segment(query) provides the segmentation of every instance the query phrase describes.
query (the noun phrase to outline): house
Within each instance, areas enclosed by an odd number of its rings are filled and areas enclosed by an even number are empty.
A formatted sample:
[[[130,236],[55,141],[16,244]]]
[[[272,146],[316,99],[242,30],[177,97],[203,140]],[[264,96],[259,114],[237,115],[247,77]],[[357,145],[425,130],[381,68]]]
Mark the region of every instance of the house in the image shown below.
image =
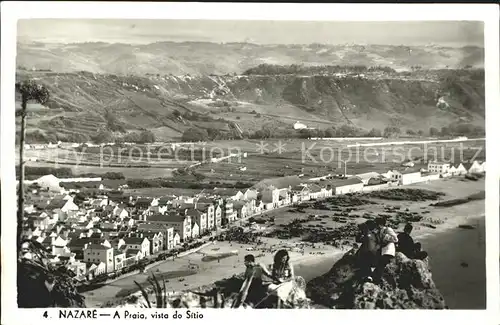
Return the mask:
[[[455,164],[455,175],[459,175],[458,176],[467,174],[467,169],[465,168],[463,163],[458,163],[460,164]]]
[[[136,249],[140,251],[142,257],[145,257],[150,255],[150,241],[145,237],[126,237],[125,239],[124,237],[125,244],[125,248],[127,251],[131,249]]]
[[[85,262],[100,263],[104,263],[105,267],[105,273],[109,273],[114,271],[114,267],[113,248],[99,244],[89,244],[83,251],[83,261]]]
[[[310,199],[316,199],[324,197],[324,193],[321,186],[318,185],[314,183],[312,183],[307,185],[309,190],[310,195]]]
[[[94,278],[99,275],[107,273],[106,272],[106,264],[102,262],[87,262],[86,264],[87,274],[87,278],[90,280]]]
[[[71,254],[71,250],[67,247],[67,241],[62,238],[61,239],[61,235],[56,237],[52,237],[52,241],[51,246],[53,256],[54,255],[68,256]]]
[[[66,265],[67,269],[71,271],[75,274],[75,278],[80,279],[78,278],[84,277],[87,273],[87,267],[86,263],[79,261],[72,261]]]
[[[172,240],[173,247],[178,246],[181,242],[181,238],[179,234],[180,233],[175,232],[174,236],[173,237],[173,242]]]
[[[53,198],[49,203],[46,208],[46,209],[50,211],[54,210],[59,209],[64,213],[67,213],[71,211],[77,211],[79,210],[78,206],[74,203],[72,198],[65,200],[65,198]]]
[[[113,216],[123,220],[125,218],[129,217],[129,213],[126,209],[122,208],[121,208],[117,206],[113,210]]]
[[[126,255],[124,251],[115,248],[113,249],[114,263],[114,270],[117,271],[121,270],[124,266],[124,262],[126,258]]]
[[[335,195],[347,194],[348,193],[362,192],[364,184],[363,183],[360,179],[356,178],[349,178],[347,179],[334,179],[326,181],[331,187],[332,189],[332,193],[335,193]]]
[[[217,204],[214,210],[215,220],[215,224],[213,225],[217,228],[220,228],[222,225],[222,210],[221,205]]]
[[[158,199],[154,198],[141,197],[137,199],[135,203],[135,208],[140,211],[144,211],[148,209],[150,207],[159,205],[158,204]]]
[[[32,215],[27,218],[27,221],[28,227],[34,228],[38,228],[42,230],[48,229],[50,223],[50,218],[47,216],[38,216]]]
[[[156,214],[148,217],[148,223],[152,224],[163,225],[170,227],[173,227],[175,232],[178,232],[180,237],[182,241],[186,241],[191,235],[191,225],[192,221],[190,215],[182,215],[178,213],[174,212],[170,212],[164,215],[160,214]]]
[[[202,234],[206,232],[204,231],[210,230],[215,228],[215,206],[211,203],[199,203],[197,202],[195,206],[197,210],[205,214],[206,214],[206,223],[204,226],[201,221],[202,220],[196,220],[200,227],[200,231]]]
[[[308,186],[305,184],[300,184],[295,186],[291,188],[292,194],[292,200],[294,203],[297,202],[310,200],[310,192]]]
[[[156,206],[152,206],[147,209],[146,212],[147,215],[156,214],[164,214],[168,211],[169,207],[168,205],[160,205]]]
[[[191,229],[191,238],[198,238],[200,235],[200,228],[197,223],[193,221]]]
[[[184,210],[183,214],[191,217],[192,222],[197,224],[199,228],[199,230],[198,228],[199,233],[204,234],[209,228],[208,229],[207,218],[207,213],[200,211],[198,209],[190,208],[189,208]],[[193,233],[193,230],[190,231]]]
[[[243,200],[257,200],[258,196],[258,191],[254,189],[248,189],[243,192]]]
[[[403,185],[407,185],[419,182],[421,182],[421,174],[420,170],[411,169],[407,169],[401,172],[401,184]]]
[[[467,170],[469,174],[476,174],[483,173],[484,171],[484,166],[482,166],[482,164],[475,160],[472,163],[464,164],[464,166]]]
[[[112,220],[108,221],[104,221],[100,223],[100,225],[101,229],[105,229],[116,230],[120,227],[121,223],[119,221],[115,220],[111,221]]]
[[[164,236],[162,231],[158,229],[154,231],[152,230],[143,230],[139,233],[149,240],[150,244],[150,254],[154,254],[164,249]]]
[[[126,243],[124,239],[122,238],[115,238],[110,241],[111,248],[112,247],[119,250],[126,246]]]
[[[434,161],[432,161],[428,163],[428,167],[427,170],[431,173],[436,173],[440,175],[444,175],[448,174],[451,164],[450,163]]]
[[[290,204],[291,202],[290,188],[283,188],[285,189],[280,189],[278,193],[279,197],[278,206],[282,206]]]
[[[261,191],[262,197],[262,199],[268,206],[270,202],[270,204],[271,208],[278,207],[280,196],[280,190],[276,188],[266,188]]]
[[[448,171],[448,174],[451,176],[455,176],[457,174],[457,170],[455,166],[456,165],[451,165]]]
[[[168,196],[163,196],[158,199],[158,207],[167,207],[173,204],[174,200],[178,199],[177,198],[176,196],[172,195]]]
[[[235,201],[233,204],[234,209],[236,212],[238,220],[239,219],[243,219],[247,217],[248,215],[247,205],[245,201]]]
[[[174,231],[173,227],[168,226],[164,224],[146,223],[142,223],[138,225],[137,231],[140,232],[146,233],[155,232],[155,233],[159,232],[163,234],[162,238],[163,244],[163,245],[160,250],[165,250],[172,249],[173,247],[172,240],[173,242]]]
[[[131,264],[134,264],[143,259],[143,257],[144,257],[139,249],[128,249],[125,251],[126,259],[124,262],[124,265],[127,266]]]
[[[261,213],[264,209],[265,211],[265,203],[261,200],[257,200],[255,204],[255,213]]]
[[[225,200],[224,204],[223,217],[226,221],[227,222],[232,222],[236,220],[237,216],[236,210],[235,212],[234,209],[234,205],[233,201],[227,200]]]
[[[106,198],[99,198],[101,199],[96,199],[92,201],[91,202],[91,206],[93,209],[97,209],[102,208],[102,209],[108,205],[108,199]]]
[[[365,186],[369,184],[370,179],[375,178],[380,178],[381,176],[379,173],[375,172],[367,172],[369,173],[364,173],[355,175],[355,177],[361,180]]]

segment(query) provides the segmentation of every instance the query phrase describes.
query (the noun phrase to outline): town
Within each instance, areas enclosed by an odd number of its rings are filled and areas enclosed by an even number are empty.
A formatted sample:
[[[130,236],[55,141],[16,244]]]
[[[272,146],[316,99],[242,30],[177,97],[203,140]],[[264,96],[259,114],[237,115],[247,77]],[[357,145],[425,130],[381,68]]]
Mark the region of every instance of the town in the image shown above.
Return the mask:
[[[82,287],[111,280],[134,271],[143,271],[147,265],[184,254],[218,238],[220,234],[234,227],[246,227],[245,231],[253,231],[250,217],[265,214],[287,206],[296,206],[303,202],[323,199],[344,194],[378,191],[418,183],[430,182],[445,178],[462,176],[472,178],[485,173],[485,162],[478,162],[453,164],[442,162],[430,161],[425,168],[402,167],[382,173],[372,172],[355,175],[328,175],[321,177],[309,178],[290,176],[264,180],[245,190],[219,189],[204,191],[194,196],[137,197],[124,195],[120,188],[105,188],[100,178],[60,179],[52,175],[46,175],[32,181],[26,181],[27,189],[22,238],[37,241],[49,252],[50,263],[55,266],[64,266],[74,274],[74,280]],[[99,192],[91,197],[82,197],[77,186],[65,186],[65,184],[77,184],[83,182],[96,184]]]

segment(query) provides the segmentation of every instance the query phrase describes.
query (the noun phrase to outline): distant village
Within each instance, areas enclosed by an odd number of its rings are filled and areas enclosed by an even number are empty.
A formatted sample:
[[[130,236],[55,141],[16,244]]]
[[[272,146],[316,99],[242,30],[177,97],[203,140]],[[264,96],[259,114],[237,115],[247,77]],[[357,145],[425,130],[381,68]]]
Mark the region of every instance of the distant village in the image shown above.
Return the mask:
[[[471,163],[452,164],[443,162],[429,162],[426,169],[417,169],[410,163],[398,170],[391,170],[384,173],[371,172],[357,175],[329,175],[306,179],[297,175],[264,180],[245,190],[229,189],[214,189],[191,197],[185,196],[136,197],[124,195],[122,185],[108,188],[100,178],[86,179],[60,179],[52,175],[45,175],[33,181],[26,181],[27,191],[23,227],[23,237],[39,242],[50,253],[50,263],[65,266],[74,273],[75,280],[81,283],[114,277],[135,270],[141,265],[165,259],[214,239],[216,235],[235,225],[242,225],[247,218],[306,201],[351,193],[360,193],[437,180],[441,178],[485,173],[485,162],[475,161]],[[98,192],[90,197],[81,197],[79,186],[64,186],[64,184],[76,184],[86,182],[98,183]]]

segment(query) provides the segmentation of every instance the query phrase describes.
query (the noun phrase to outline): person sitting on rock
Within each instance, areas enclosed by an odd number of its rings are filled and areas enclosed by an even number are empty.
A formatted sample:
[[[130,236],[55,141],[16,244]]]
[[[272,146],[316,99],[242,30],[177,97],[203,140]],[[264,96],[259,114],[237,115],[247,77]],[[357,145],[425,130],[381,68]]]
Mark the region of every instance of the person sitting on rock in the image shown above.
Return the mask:
[[[233,307],[237,308],[243,303],[254,304],[260,300],[266,295],[266,287],[263,283],[262,275],[265,275],[269,277],[272,277],[271,273],[270,273],[265,266],[259,263],[256,263],[255,258],[253,254],[249,254],[244,257],[244,262],[246,269],[244,277],[244,281],[239,292],[239,296]]]
[[[280,308],[281,304],[290,300],[288,299],[298,290],[295,280],[294,268],[290,260],[290,257],[288,253],[285,249],[281,249],[277,251],[274,257],[274,262],[271,266],[271,277],[273,282],[268,285],[268,292],[273,295],[277,297],[277,308]]]
[[[357,243],[361,243],[360,247],[356,253],[356,258],[357,262],[361,275],[364,280],[369,282],[373,281],[373,271],[377,265],[377,261],[379,254],[379,245],[377,236],[374,232],[376,228],[376,224],[373,220],[369,220],[365,223],[360,225],[360,231],[356,239]]]
[[[417,242],[415,243],[413,239],[410,235],[414,227],[409,223],[404,226],[404,231],[398,234],[398,241],[397,250],[402,253],[406,256],[411,259],[418,259],[423,260],[428,256],[427,252],[421,250],[421,244]]]
[[[390,227],[386,225],[387,221],[386,218],[376,218],[375,223],[377,224],[378,236],[378,240],[381,245],[380,254],[378,264],[375,270],[375,277],[374,282],[378,283],[382,281],[383,274],[386,266],[390,263],[395,256],[396,250],[396,244],[398,241],[398,237],[396,232]]]

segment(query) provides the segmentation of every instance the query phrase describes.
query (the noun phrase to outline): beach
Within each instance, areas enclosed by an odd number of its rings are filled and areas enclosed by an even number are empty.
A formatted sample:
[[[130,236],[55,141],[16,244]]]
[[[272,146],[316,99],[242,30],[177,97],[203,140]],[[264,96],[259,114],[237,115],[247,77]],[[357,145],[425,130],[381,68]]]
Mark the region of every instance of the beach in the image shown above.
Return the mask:
[[[436,207],[430,206],[431,201],[396,201],[377,199],[371,199],[375,203],[358,206],[358,210],[353,212],[352,221],[363,222],[363,218],[359,216],[366,211],[373,214],[384,213],[384,205],[400,205],[402,210],[419,212],[428,211],[423,221],[414,224],[413,236],[423,244],[423,249],[428,251],[434,281],[451,309],[478,309],[485,308],[485,258],[484,199],[446,207]],[[168,291],[179,291],[197,288],[243,272],[245,268],[243,262],[245,254],[254,254],[258,262],[268,265],[272,263],[273,253],[280,248],[288,248],[296,273],[308,281],[329,271],[334,264],[350,248],[347,244],[343,249],[320,243],[305,245],[303,254],[295,249],[297,244],[301,246],[299,238],[280,240],[276,238],[261,237],[263,245],[233,243],[225,241],[214,242],[199,251],[174,260],[168,260],[149,269],[146,273],[129,276],[92,291],[85,293],[87,306],[98,307],[109,302],[116,301],[138,291],[134,281],[144,284],[151,273],[168,279]],[[446,193],[442,200],[455,199],[476,193],[484,189],[484,181],[472,182],[456,178],[436,181],[431,183],[410,185],[408,188],[442,191]],[[308,209],[302,214],[290,212],[288,208],[273,212],[278,224],[300,217],[304,218],[311,214],[325,214],[325,211]],[[458,227],[464,224],[472,224],[476,229],[462,229]],[[335,226],[336,222],[323,218],[328,226]],[[396,231],[402,231],[403,223]],[[315,220],[310,223],[320,223]]]

